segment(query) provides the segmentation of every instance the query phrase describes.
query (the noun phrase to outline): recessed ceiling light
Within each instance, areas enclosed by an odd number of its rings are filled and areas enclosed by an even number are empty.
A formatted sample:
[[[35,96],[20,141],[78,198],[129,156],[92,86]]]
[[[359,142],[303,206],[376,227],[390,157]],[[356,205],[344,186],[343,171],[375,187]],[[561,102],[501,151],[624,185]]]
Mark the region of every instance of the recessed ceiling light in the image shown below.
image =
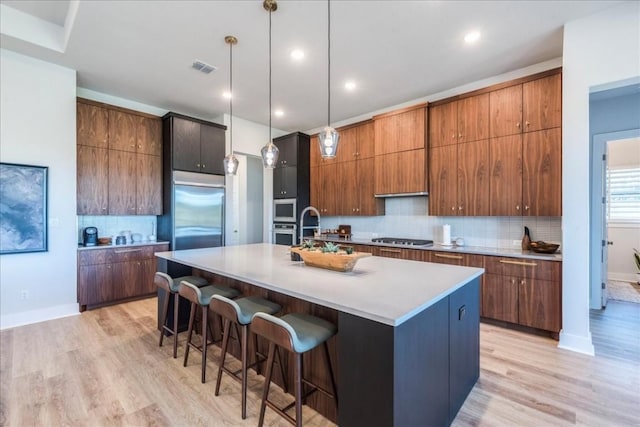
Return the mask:
[[[464,36],[464,42],[468,44],[472,44],[478,41],[480,37],[480,33],[477,31],[471,31]]]
[[[275,110],[274,113],[275,116],[278,117],[282,117],[284,115],[284,111],[282,110]]]
[[[291,53],[291,55],[292,59],[297,60],[302,60],[304,57],[305,56],[304,51],[303,51],[299,49],[294,49]]]
[[[232,95],[230,92],[226,91],[224,91],[222,96],[227,99],[229,99],[233,96]]]
[[[356,83],[352,81],[349,81],[345,83],[345,88],[350,91],[351,91],[355,90],[356,86]]]

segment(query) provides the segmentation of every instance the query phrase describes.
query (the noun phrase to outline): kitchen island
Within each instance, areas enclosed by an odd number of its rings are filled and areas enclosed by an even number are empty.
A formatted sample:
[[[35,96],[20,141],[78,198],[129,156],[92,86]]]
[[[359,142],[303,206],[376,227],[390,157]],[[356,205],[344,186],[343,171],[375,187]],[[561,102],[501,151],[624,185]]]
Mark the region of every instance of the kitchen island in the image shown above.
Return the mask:
[[[245,293],[259,293],[280,303],[284,295],[294,303],[284,304],[284,312],[306,310],[316,315],[324,315],[338,324],[336,361],[338,376],[339,410],[336,417],[322,404],[315,408],[342,426],[410,426],[449,425],[479,376],[479,279],[484,269],[375,257],[361,259],[352,272],[343,273],[306,266],[301,262],[291,261],[287,246],[255,244],[215,248],[162,252],[155,254],[162,259],[191,267],[198,273],[240,288]],[[322,364],[306,363],[306,376],[321,377],[325,374],[313,369]]]

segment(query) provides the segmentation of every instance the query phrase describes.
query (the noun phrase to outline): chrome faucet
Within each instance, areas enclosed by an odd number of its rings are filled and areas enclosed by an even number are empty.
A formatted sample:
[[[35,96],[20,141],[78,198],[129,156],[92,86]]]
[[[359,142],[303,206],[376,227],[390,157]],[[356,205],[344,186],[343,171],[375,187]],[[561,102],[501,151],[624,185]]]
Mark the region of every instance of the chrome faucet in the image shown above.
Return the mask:
[[[307,206],[309,207],[304,208],[300,216],[300,225],[299,243],[302,243],[303,239],[303,229],[317,229],[319,235],[321,230],[320,223],[320,217],[321,219],[320,212],[316,208],[312,206]],[[309,226],[305,227],[303,226],[304,218],[305,214],[310,211],[313,211],[317,216],[317,226]]]

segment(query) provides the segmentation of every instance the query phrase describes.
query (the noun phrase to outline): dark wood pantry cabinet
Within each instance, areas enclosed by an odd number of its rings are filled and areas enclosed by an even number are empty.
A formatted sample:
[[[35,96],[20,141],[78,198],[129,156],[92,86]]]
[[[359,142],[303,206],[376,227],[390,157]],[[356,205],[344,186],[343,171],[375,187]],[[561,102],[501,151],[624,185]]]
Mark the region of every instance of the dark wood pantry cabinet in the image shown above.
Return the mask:
[[[157,215],[162,213],[162,200],[161,123],[159,118],[109,105],[78,98],[77,103],[77,215]]]

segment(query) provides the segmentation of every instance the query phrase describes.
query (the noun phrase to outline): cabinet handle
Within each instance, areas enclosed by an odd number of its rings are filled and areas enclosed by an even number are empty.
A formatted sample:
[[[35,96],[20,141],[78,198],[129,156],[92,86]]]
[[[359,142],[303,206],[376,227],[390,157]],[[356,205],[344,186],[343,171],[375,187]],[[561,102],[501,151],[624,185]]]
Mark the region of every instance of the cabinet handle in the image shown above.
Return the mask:
[[[143,249],[125,249],[123,250],[114,250],[114,253],[119,254],[126,253],[139,252]]]
[[[458,135],[459,139],[463,139],[463,135],[461,133]]]
[[[352,212],[355,212],[356,209],[354,208],[352,208]]]
[[[140,148],[142,147],[140,143],[138,146],[138,149],[142,149]]]
[[[108,209],[105,207],[103,207],[102,210],[105,211]]]
[[[205,164],[202,164],[202,167],[203,169],[207,167],[206,166]]]
[[[511,280],[511,284],[515,285],[516,283],[515,284],[515,279],[512,278]]]
[[[458,260],[462,260],[463,258],[462,256],[458,255],[450,255],[435,253],[434,256],[440,258],[453,259]]]
[[[395,253],[401,253],[401,250],[390,249],[386,249],[382,248],[381,247],[380,252]]]
[[[510,260],[504,260],[502,259],[498,262],[505,264],[517,265],[534,267],[537,266],[537,263],[533,262],[516,261]]]
[[[525,210],[529,210],[529,206],[527,205],[525,205]]]
[[[453,211],[455,211],[455,206],[452,206],[451,209]]]
[[[520,122],[517,122],[516,125],[517,128],[520,128],[521,125]]]
[[[527,121],[525,123],[526,127],[529,127],[530,123],[531,122]]]
[[[461,207],[460,205],[458,208],[459,211],[462,211],[463,209],[462,205]]]
[[[359,212],[361,210],[358,208],[356,208],[356,212]]]
[[[455,139],[456,137],[455,133],[452,133],[452,137],[450,138]]]
[[[520,211],[518,210],[520,210],[520,205],[516,205],[516,210]]]
[[[200,164],[196,164],[197,167],[200,168]]]
[[[523,280],[521,280],[520,285],[523,286],[527,283],[526,282],[523,278]]]

